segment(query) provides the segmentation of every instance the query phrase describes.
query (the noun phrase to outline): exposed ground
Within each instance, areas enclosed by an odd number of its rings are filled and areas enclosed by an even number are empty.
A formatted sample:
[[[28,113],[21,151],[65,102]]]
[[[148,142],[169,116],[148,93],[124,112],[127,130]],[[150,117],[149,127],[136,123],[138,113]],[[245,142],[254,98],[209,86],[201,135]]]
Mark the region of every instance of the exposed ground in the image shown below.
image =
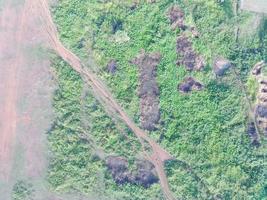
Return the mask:
[[[25,180],[36,183],[40,183],[45,174],[46,164],[46,148],[45,131],[49,128],[52,117],[52,108],[51,103],[53,86],[49,70],[49,61],[43,49],[46,45],[47,41],[45,35],[41,32],[39,20],[31,16],[37,16],[36,10],[31,9],[31,1],[21,1],[7,0],[1,3],[0,18],[0,81],[1,79],[0,88],[0,187],[1,199],[8,200],[10,196],[13,185],[19,180]]]
[[[151,131],[156,130],[156,126],[160,119],[159,100],[158,95],[159,97],[159,90],[156,79],[156,74],[157,66],[160,61],[160,53],[152,53],[148,54],[143,51],[131,62],[139,67],[139,80],[140,84],[139,88],[140,106],[141,114],[140,119],[141,125],[143,129]]]

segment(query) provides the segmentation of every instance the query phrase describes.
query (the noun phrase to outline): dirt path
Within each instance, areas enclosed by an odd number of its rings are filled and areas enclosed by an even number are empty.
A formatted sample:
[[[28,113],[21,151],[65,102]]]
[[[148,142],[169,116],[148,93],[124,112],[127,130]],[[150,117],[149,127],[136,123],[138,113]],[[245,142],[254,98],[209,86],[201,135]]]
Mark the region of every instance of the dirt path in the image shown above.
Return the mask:
[[[144,152],[146,156],[155,166],[160,180],[161,186],[165,195],[167,199],[171,200],[175,199],[172,194],[169,188],[168,181],[165,173],[164,166],[164,162],[167,160],[172,159],[172,156],[147,135],[147,133],[139,128],[130,118],[113,97],[112,95],[99,78],[91,71],[88,68],[84,67],[79,58],[70,51],[64,47],[62,43],[60,42],[58,34],[52,19],[47,0],[36,0],[31,2],[33,7],[39,11],[41,19],[45,25],[43,30],[46,31],[50,38],[50,43],[53,48],[64,60],[70,64],[72,68],[78,72],[83,78],[92,88],[94,92],[97,97],[107,109],[115,114],[132,130],[139,139],[141,144],[143,145]],[[152,155],[145,151],[145,142],[149,144],[152,151]]]

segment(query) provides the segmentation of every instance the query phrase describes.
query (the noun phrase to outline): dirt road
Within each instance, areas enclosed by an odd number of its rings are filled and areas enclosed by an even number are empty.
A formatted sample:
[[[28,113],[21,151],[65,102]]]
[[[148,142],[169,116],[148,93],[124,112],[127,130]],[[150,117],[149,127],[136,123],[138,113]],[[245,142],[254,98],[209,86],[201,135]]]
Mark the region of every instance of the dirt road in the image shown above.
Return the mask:
[[[143,148],[146,156],[155,166],[160,180],[161,186],[165,195],[167,199],[171,200],[175,199],[172,194],[169,188],[168,181],[164,169],[164,161],[171,159],[172,157],[169,153],[162,148],[154,141],[148,136],[146,132],[140,129],[130,118],[117,102],[104,84],[89,68],[84,67],[79,58],[70,51],[64,47],[62,43],[60,42],[58,34],[52,19],[47,0],[37,0],[32,2],[32,6],[38,10],[39,10],[40,16],[43,21],[43,24],[45,24],[44,29],[50,38],[50,43],[53,48],[64,60],[70,64],[72,68],[78,72],[82,77],[92,88],[95,94],[100,101],[107,109],[115,114],[132,130],[139,139],[143,147],[145,146],[145,142],[149,144],[152,151],[152,155],[145,151],[145,148]]]
[[[16,49],[17,43],[14,39],[18,37],[18,34],[12,30],[14,27],[18,27],[20,23],[18,14],[8,7],[2,11],[0,25],[2,30],[0,34],[0,44],[1,66],[0,70],[1,70],[0,76],[1,80],[0,87],[1,104],[0,111],[0,156],[0,176],[5,179],[7,179],[10,168],[11,163],[11,159],[9,159],[12,153],[12,145],[14,145],[14,140],[16,128],[17,115],[16,112],[17,88],[17,78],[16,78],[19,60],[17,58],[19,57]],[[12,56],[16,57],[14,60]],[[7,43],[8,40],[11,43]]]
[[[40,22],[31,16],[38,15],[31,7],[31,2],[22,0],[6,0],[0,3],[0,95],[0,195],[0,199],[9,199],[9,197],[3,196],[10,192],[13,184],[19,179],[29,179],[38,181],[44,176],[46,164],[46,149],[45,132],[49,127],[52,120],[52,92],[53,88],[49,71],[49,61],[42,49],[48,46],[48,41],[46,34],[42,34],[40,27]]]

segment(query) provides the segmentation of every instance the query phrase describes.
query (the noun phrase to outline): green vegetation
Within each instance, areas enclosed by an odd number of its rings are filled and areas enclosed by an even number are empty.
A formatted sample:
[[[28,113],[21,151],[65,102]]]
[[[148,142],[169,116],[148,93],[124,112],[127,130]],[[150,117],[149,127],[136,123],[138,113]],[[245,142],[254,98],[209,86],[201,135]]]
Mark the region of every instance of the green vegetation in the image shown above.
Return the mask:
[[[247,13],[234,14],[230,0],[219,3],[215,0],[183,0],[177,1],[163,0],[153,4],[142,1],[134,7],[133,1],[61,0],[54,9],[54,19],[57,24],[62,41],[104,80],[118,101],[135,121],[139,124],[139,99],[137,95],[138,79],[137,67],[129,63],[143,48],[149,52],[159,51],[163,57],[157,71],[157,79],[160,89],[161,122],[157,131],[151,132],[151,136],[161,143],[172,155],[186,163],[176,162],[170,163],[166,166],[171,188],[177,198],[186,199],[208,199],[214,196],[223,199],[263,199],[267,196],[266,147],[266,141],[258,148],[251,146],[246,131],[248,116],[248,108],[240,81],[249,85],[249,93],[253,94],[254,86],[248,79],[249,72],[255,63],[266,58],[267,39],[262,26],[259,36],[247,38],[241,37],[237,40],[235,35],[237,26],[246,22],[251,16]],[[56,120],[49,134],[49,138],[52,155],[49,175],[48,179],[53,189],[59,192],[74,190],[85,194],[98,193],[100,199],[112,199],[147,200],[163,199],[159,185],[157,184],[148,189],[134,185],[117,186],[107,171],[101,156],[113,154],[126,156],[131,164],[140,152],[140,145],[132,133],[115,119],[107,115],[105,111],[79,77],[69,66],[58,58],[54,58],[54,67],[58,85],[54,100]],[[185,12],[187,25],[195,26],[200,33],[200,38],[192,38],[194,49],[206,59],[205,71],[197,72],[187,72],[183,66],[176,66],[176,38],[181,34],[180,30],[173,31],[166,15],[168,9],[175,1]],[[205,85],[205,90],[187,95],[181,94],[177,91],[177,85],[188,75],[194,76]],[[225,77],[216,79],[211,70],[212,59],[217,56],[222,56],[231,60],[235,67],[227,73]],[[119,65],[115,75],[108,74],[104,68],[110,59],[115,59]],[[97,64],[93,64],[93,58]]]
[[[31,188],[33,188],[33,185],[29,184],[24,181],[19,181],[14,185],[12,193],[12,200],[33,200],[32,193],[35,191]]]

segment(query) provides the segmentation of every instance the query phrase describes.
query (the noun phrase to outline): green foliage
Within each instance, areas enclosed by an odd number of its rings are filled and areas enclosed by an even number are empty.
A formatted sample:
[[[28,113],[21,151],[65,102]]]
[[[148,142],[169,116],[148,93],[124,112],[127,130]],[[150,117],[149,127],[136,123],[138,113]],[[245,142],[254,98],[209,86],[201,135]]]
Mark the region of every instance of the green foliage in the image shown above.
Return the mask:
[[[24,181],[19,181],[13,186],[12,195],[12,200],[33,200],[32,194],[34,190],[32,188],[33,186],[32,185],[27,183]]]
[[[247,86],[249,95],[250,95],[253,102],[257,101],[256,100],[256,96],[258,91],[258,87],[259,87],[258,83],[255,77],[249,77],[248,81],[247,82]]]
[[[105,156],[112,154],[125,156],[131,161],[139,151],[140,145],[134,136],[122,126],[116,126],[113,119],[107,116],[104,110],[83,85],[82,80],[65,62],[55,57],[53,65],[56,73],[58,88],[55,93],[54,101],[55,115],[56,120],[53,127],[49,132],[48,138],[52,154],[49,173],[48,180],[53,190],[60,192],[77,191],[86,194],[93,194],[98,195],[100,199],[106,199],[111,196],[113,200],[132,199],[143,200],[154,199],[162,199],[159,185],[155,185],[147,190],[140,186],[132,186],[128,185],[117,187],[110,175],[107,171],[104,160]]]
[[[158,140],[161,136],[161,144],[177,158],[184,160],[201,179],[202,183],[184,166],[180,166],[176,163],[168,167],[169,178],[173,192],[182,199],[206,199],[216,196],[226,199],[263,199],[266,194],[266,170],[264,166],[266,151],[264,144],[258,149],[252,147],[246,133],[248,107],[239,81],[248,82],[248,92],[253,95],[255,91],[255,85],[248,77],[251,67],[257,62],[266,58],[266,38],[264,24],[261,30],[260,37],[243,38],[237,43],[235,34],[236,26],[244,23],[249,19],[248,15],[233,16],[231,0],[220,3],[215,0],[188,0],[170,1],[166,0],[151,4],[141,0],[134,8],[133,1],[61,0],[54,9],[55,20],[58,25],[61,38],[68,47],[81,57],[84,62],[89,64],[107,84],[118,101],[135,121],[139,124],[139,100],[137,95],[138,81],[138,72],[135,66],[129,63],[142,49],[150,52],[158,51],[163,55],[157,71],[157,79],[160,89],[161,124],[158,131],[152,132],[151,136]],[[148,199],[163,199],[162,195],[158,184],[148,189],[132,185],[116,186],[109,175],[101,159],[94,159],[97,152],[92,146],[100,147],[108,154],[113,153],[124,156],[132,161],[140,151],[140,145],[134,136],[128,129],[106,114],[105,110],[85,87],[78,75],[74,72],[62,61],[56,59],[54,64],[58,80],[58,89],[55,95],[54,103],[56,118],[55,125],[49,136],[50,145],[53,154],[49,176],[49,180],[53,188],[59,191],[77,190],[86,194],[97,191],[99,195],[112,197],[112,199],[127,199],[131,200]],[[205,58],[206,62],[205,70],[200,72],[188,72],[181,66],[176,66],[176,38],[181,34],[181,30],[172,31],[166,13],[168,8],[176,3],[185,11],[187,24],[196,27],[200,34],[200,38],[192,38],[194,49]],[[222,56],[231,60],[238,75],[231,70],[224,78],[216,79],[211,70],[212,60],[217,56]],[[177,93],[177,85],[188,75],[194,76],[205,85],[205,90],[187,95]],[[104,68],[110,59],[115,59],[118,64],[118,72],[114,75],[109,75]],[[90,57],[97,61],[97,66],[93,66]],[[87,138],[90,142],[84,142],[84,133]],[[99,178],[100,173],[103,178]]]

